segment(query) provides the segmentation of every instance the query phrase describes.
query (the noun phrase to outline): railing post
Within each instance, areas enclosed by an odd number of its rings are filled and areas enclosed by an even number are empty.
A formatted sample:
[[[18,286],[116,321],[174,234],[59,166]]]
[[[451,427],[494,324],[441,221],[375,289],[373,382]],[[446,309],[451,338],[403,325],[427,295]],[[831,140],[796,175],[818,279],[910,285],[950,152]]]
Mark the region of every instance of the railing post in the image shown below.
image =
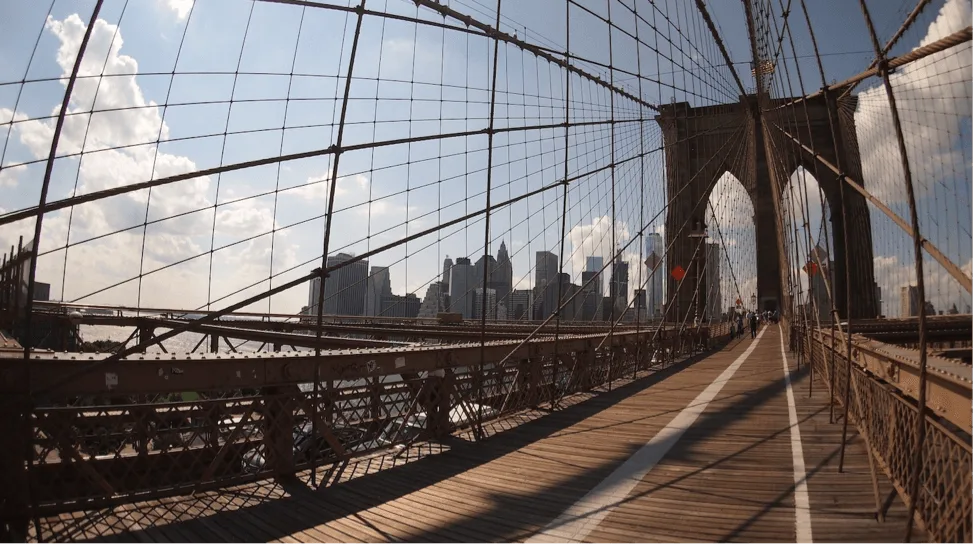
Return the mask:
[[[27,423],[30,419],[30,399],[22,393],[15,393],[0,418],[0,436],[4,437],[5,447],[0,449],[0,474],[4,474],[4,481],[0,489],[0,540],[7,542],[27,542],[30,519],[29,475],[26,465],[32,461],[33,452],[30,442],[31,431]]]
[[[269,464],[276,476],[286,476],[294,473],[294,444],[293,435],[295,423],[294,412],[296,405],[295,394],[300,394],[300,390],[295,386],[282,386],[280,387],[267,387],[263,389],[262,399],[265,409],[265,417],[263,423],[265,454]]]
[[[451,380],[453,376],[451,372],[447,374],[443,369],[438,370],[430,371],[427,379],[427,388],[420,388],[420,393],[423,397],[417,400],[423,407],[426,413],[426,429],[430,436],[437,438],[442,438],[450,433],[450,402],[447,385],[447,380]],[[462,407],[458,408],[462,414]]]

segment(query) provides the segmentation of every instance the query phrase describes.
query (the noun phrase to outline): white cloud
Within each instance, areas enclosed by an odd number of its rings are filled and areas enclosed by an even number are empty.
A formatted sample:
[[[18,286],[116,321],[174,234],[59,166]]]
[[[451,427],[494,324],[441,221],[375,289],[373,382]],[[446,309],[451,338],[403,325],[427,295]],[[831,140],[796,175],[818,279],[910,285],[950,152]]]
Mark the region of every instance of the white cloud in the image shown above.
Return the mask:
[[[971,67],[971,44],[967,42],[899,68],[890,78],[902,120],[906,146],[916,191],[919,197],[931,192],[938,182],[951,185],[969,182],[970,165],[964,157],[962,126],[971,116],[970,88],[973,71]],[[901,162],[887,95],[881,80],[874,78],[872,87],[858,94],[859,104],[855,116],[865,187],[885,203],[903,202],[906,198]],[[918,47],[926,45],[966,27],[971,19],[971,5],[969,0],[948,0],[930,25]]]
[[[162,0],[163,6],[173,11],[179,19],[185,19],[190,12],[194,4],[194,0]]]
[[[209,177],[199,177],[153,189],[147,218],[164,220],[147,226],[143,250],[143,228],[135,228],[70,248],[63,295],[59,291],[65,260],[63,251],[39,260],[38,279],[51,282],[54,294],[69,301],[123,280],[158,269],[144,278],[141,299],[142,306],[195,307],[205,304],[209,282],[209,240],[213,222],[213,187]],[[96,20],[80,71],[82,75],[130,74],[111,78],[83,78],[76,81],[58,147],[58,155],[85,151],[78,170],[78,193],[85,193],[198,170],[193,158],[159,151],[157,141],[169,137],[159,106],[147,99],[136,78],[138,62],[122,52],[122,33],[104,20]],[[149,192],[140,191],[75,207],[70,228],[71,243],[141,224],[145,218]],[[270,235],[213,254],[213,298],[268,277],[270,266]],[[267,232],[273,227],[273,207],[255,199],[217,208],[215,230],[224,243]],[[86,28],[76,13],[62,20],[48,19],[46,27],[60,42],[56,59],[64,75],[69,75]],[[18,113],[12,135],[37,159],[46,158],[50,149],[54,120],[31,120]],[[68,209],[46,215],[40,248],[43,252],[63,245],[68,238]],[[84,300],[88,302],[135,304],[137,283],[131,282]],[[31,219],[0,227],[0,244],[16,243],[18,235],[30,239],[35,221]],[[276,270],[296,264],[295,250],[277,237],[274,266]],[[282,311],[299,308],[304,295],[295,291],[284,294]],[[21,167],[0,170],[0,185],[9,185]],[[169,2],[178,14],[190,7],[192,2]],[[167,269],[162,267],[196,255],[203,256]],[[0,110],[0,120],[9,121],[14,115],[8,110]],[[171,219],[162,219],[195,210],[203,211]],[[94,110],[118,109],[122,111],[89,113]],[[52,199],[70,195],[53,193]],[[52,105],[54,115],[60,106]]]
[[[8,187],[13,188],[18,185],[18,178],[20,174],[26,170],[26,166],[20,165],[22,166],[16,166],[0,170],[0,187]]]
[[[326,203],[330,192],[329,176],[309,176],[304,185],[288,190],[291,194],[312,200],[319,200]],[[368,194],[369,179],[361,173],[351,176],[339,177],[337,186],[335,189],[336,205],[341,205],[337,198],[348,195],[353,194],[357,197]]]
[[[904,258],[900,255],[881,255],[873,258],[876,282],[881,289],[882,299],[882,313],[889,317],[900,317],[901,288],[916,285],[915,264],[911,257]],[[969,304],[969,295],[945,269],[926,255],[923,264],[926,298],[938,310],[946,311],[955,303],[960,311],[965,311],[965,305]],[[973,271],[973,258],[959,268],[969,276]]]

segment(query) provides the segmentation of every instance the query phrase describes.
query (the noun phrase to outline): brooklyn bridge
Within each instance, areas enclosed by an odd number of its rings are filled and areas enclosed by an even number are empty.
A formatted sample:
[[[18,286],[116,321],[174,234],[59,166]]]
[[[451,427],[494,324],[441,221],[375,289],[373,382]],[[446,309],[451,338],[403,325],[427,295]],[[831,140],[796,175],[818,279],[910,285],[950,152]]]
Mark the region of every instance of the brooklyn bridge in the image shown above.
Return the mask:
[[[532,0],[16,0],[0,4],[0,502],[3,541],[845,541],[972,541],[973,535],[972,311],[971,0]]]

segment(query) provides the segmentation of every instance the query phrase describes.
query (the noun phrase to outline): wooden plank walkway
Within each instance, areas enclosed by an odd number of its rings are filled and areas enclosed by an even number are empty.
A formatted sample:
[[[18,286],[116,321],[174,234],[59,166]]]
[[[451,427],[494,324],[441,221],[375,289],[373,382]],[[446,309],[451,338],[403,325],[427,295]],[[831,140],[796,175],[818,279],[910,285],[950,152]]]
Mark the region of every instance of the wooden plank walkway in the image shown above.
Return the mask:
[[[638,541],[794,541],[799,533],[816,541],[898,541],[903,535],[905,508],[896,497],[885,522],[877,521],[868,459],[860,439],[852,431],[843,474],[837,472],[841,425],[829,423],[827,392],[818,382],[809,398],[806,368],[795,372],[795,360],[788,358],[806,477],[795,477],[795,460],[779,329],[767,326],[758,341],[738,340],[710,356],[688,361],[598,394],[575,396],[568,407],[549,414],[526,414],[480,444],[454,439],[437,453],[428,451],[418,460],[380,468],[385,459],[373,459],[349,467],[350,479],[315,492],[302,485],[264,482],[226,490],[44,520],[55,531],[45,539],[162,542],[195,541],[510,541],[519,540]],[[805,490],[810,508],[795,508],[795,489]],[[892,488],[882,475],[878,476],[883,500]]]

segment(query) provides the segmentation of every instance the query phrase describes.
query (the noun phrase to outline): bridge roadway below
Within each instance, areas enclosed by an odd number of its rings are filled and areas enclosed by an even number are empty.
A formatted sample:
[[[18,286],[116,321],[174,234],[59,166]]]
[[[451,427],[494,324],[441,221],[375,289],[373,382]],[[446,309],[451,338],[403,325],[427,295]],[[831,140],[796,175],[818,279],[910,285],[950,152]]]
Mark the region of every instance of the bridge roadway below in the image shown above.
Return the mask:
[[[717,352],[615,384],[612,390],[573,395],[559,411],[528,411],[488,425],[489,436],[478,444],[459,434],[442,443],[418,444],[396,457],[388,453],[353,461],[333,484],[315,491],[298,481],[264,481],[186,497],[175,497],[42,520],[44,539],[159,542],[194,541],[724,541],[899,541],[903,536],[906,509],[883,474],[878,472],[879,497],[895,497],[884,521],[877,520],[873,485],[864,443],[851,426],[843,473],[837,472],[842,424],[829,422],[828,392],[817,381],[809,394],[810,377],[789,352],[784,363],[780,329],[768,325],[756,340],[735,340]],[[926,537],[920,530],[912,538],[917,541]]]

